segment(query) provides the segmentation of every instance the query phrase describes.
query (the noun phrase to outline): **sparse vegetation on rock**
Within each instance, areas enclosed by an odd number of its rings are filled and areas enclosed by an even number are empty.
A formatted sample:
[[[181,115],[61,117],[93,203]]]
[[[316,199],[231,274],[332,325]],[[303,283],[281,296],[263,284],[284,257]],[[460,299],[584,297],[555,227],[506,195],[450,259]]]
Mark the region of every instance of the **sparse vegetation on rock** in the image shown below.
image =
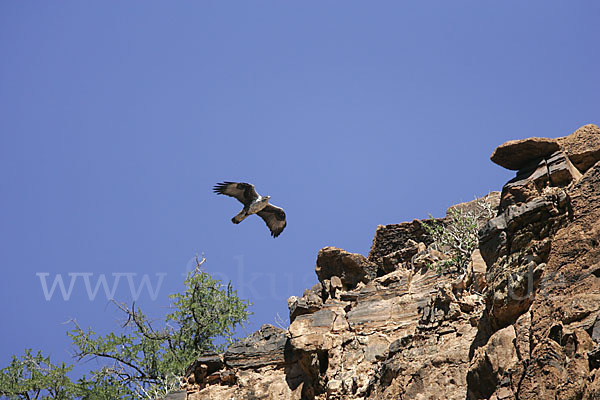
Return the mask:
[[[449,259],[436,263],[436,268],[439,272],[452,266],[456,267],[459,272],[465,272],[470,261],[472,253],[478,246],[478,232],[488,221],[495,216],[495,208],[491,201],[487,200],[487,196],[477,200],[469,207],[454,206],[448,209],[446,218],[442,220],[437,220],[430,216],[429,223],[423,223],[424,230],[430,235],[433,240],[431,247],[449,256]]]

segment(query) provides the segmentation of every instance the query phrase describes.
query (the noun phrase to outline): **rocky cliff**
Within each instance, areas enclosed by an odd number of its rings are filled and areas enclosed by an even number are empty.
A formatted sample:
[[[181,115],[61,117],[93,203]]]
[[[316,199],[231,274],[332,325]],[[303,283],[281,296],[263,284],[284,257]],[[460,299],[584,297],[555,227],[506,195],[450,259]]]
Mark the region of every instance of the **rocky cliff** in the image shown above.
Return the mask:
[[[487,221],[479,233],[479,249],[473,252],[466,274],[447,269],[441,273],[431,266],[442,265],[449,256],[431,246],[432,239],[423,225],[431,221],[416,221],[377,227],[369,257],[330,247],[319,250],[315,270],[320,282],[301,296],[288,299],[291,323],[288,330],[267,325],[221,354],[204,355],[189,367],[183,385],[189,399],[600,399],[600,128],[588,124],[568,136],[556,139],[536,138],[507,142],[496,149],[490,159],[501,166],[516,171],[516,177],[484,199],[495,208],[495,217]],[[467,209],[479,206],[477,201],[456,206]]]

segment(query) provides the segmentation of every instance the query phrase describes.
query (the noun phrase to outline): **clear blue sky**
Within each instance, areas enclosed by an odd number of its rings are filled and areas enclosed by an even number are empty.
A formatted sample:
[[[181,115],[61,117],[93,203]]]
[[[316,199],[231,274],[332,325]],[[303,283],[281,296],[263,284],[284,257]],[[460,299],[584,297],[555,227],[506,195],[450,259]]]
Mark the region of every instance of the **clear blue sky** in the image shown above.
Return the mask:
[[[101,289],[91,301],[84,284],[87,276],[93,289],[102,275],[111,286],[118,277],[115,298],[130,303],[132,299],[128,278],[136,289],[145,275],[156,290],[160,275],[163,281],[154,298],[144,286],[137,302],[149,315],[162,316],[170,294],[182,288],[182,277],[196,253],[206,253],[208,273],[232,282],[241,296],[253,302],[253,314],[243,335],[287,315],[286,299],[317,283],[314,268],[317,251],[328,244],[367,255],[377,225],[443,215],[448,206],[500,188],[514,174],[488,161],[493,148],[508,140],[532,136],[563,137],[585,123],[599,123],[600,3],[593,1],[331,1],[309,2],[257,1],[198,1],[160,2],[146,1],[5,1],[0,4],[0,244],[2,271],[0,290],[2,331],[0,366],[27,347],[42,348],[55,359],[71,362],[64,321],[75,317],[83,327],[94,326],[101,332],[117,329],[120,317]],[[234,199],[213,195],[211,186],[222,180],[249,181],[287,212],[289,225],[278,239],[271,238],[264,222],[255,216],[235,226],[229,220],[241,207]],[[65,301],[58,287],[47,301],[39,274],[44,273],[49,286],[60,273],[67,287],[75,274],[71,296]]]

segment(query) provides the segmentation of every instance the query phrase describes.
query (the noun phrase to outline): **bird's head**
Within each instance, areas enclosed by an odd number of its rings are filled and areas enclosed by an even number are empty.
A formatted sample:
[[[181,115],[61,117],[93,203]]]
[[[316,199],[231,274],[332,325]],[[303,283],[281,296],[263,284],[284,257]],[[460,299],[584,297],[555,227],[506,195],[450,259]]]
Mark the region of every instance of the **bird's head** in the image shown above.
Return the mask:
[[[265,202],[268,202],[271,197],[272,196],[264,196],[263,199]]]

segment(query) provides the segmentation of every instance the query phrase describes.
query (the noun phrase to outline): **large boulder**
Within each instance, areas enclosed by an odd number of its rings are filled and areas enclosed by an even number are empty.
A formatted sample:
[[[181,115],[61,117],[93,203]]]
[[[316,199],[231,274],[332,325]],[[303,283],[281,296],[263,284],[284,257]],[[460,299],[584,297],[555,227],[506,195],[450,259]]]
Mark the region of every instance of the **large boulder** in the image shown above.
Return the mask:
[[[469,384],[469,394],[471,398],[484,399],[489,399],[494,392],[498,392],[497,388],[504,378],[509,378],[513,370],[518,369],[522,370],[521,361],[518,356],[519,354],[515,345],[517,339],[514,327],[511,325],[494,333],[485,346],[478,349],[471,363],[471,367],[467,375],[467,380]],[[517,386],[516,384],[509,389],[516,392]]]
[[[333,247],[324,247],[318,253],[315,271],[320,282],[328,280],[335,276],[340,277],[344,290],[350,290],[356,287],[359,282],[365,283],[373,279],[377,276],[377,265],[370,261],[360,254],[350,253],[344,250]]]
[[[281,365],[286,363],[286,344],[289,338],[286,330],[269,325],[263,325],[260,329],[244,339],[231,345],[224,355],[224,360],[228,367],[239,368],[243,369],[274,364]]]
[[[321,296],[322,291],[322,287],[320,284],[318,285],[321,289],[318,294],[315,290],[310,289],[306,289],[302,297],[291,296],[288,300],[288,305],[290,317],[290,323],[294,321],[297,316],[305,314],[309,314],[317,311],[321,308],[323,304],[323,300]]]
[[[537,160],[546,156],[559,150],[560,146],[556,139],[542,138],[534,137],[526,139],[509,141],[497,147],[489,159],[495,163],[505,168],[512,170],[520,170],[533,160]]]

